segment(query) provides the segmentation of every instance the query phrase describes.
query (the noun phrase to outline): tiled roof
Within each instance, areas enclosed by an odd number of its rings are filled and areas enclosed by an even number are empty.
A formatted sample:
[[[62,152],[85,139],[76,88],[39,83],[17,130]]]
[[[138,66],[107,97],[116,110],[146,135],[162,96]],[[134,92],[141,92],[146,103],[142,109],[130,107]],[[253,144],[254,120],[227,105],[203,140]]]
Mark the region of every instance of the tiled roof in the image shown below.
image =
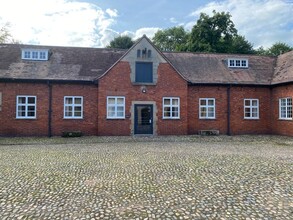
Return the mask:
[[[266,85],[270,84],[274,71],[275,59],[277,58],[265,56],[247,55],[223,54],[193,53],[164,53],[164,54],[177,70],[193,83],[216,83],[247,84],[251,84]],[[228,68],[228,58],[239,59],[248,59],[248,68]]]
[[[0,45],[0,78],[29,79],[47,79],[88,81],[93,80],[99,77],[117,61],[125,52],[125,50],[89,48],[71,47],[38,46],[15,44],[6,44]],[[34,49],[49,49],[49,61],[41,61],[21,60],[21,49],[25,48]]]
[[[0,79],[35,79],[91,81],[100,77],[126,53],[126,50],[92,48],[70,47],[38,46],[15,44],[0,44]],[[183,77],[192,83],[234,84],[257,85],[268,85],[289,82],[293,81],[293,51],[276,57],[251,55],[219,54],[197,53],[169,52],[162,53],[164,56]],[[21,59],[21,49],[25,48],[36,49],[49,49],[49,61],[30,61]],[[229,58],[238,59],[248,59],[248,68],[228,68],[228,60]]]
[[[278,55],[277,64],[275,70],[274,76],[272,82],[272,84],[276,84],[288,82],[292,82],[293,80],[293,51],[288,52],[279,56]]]

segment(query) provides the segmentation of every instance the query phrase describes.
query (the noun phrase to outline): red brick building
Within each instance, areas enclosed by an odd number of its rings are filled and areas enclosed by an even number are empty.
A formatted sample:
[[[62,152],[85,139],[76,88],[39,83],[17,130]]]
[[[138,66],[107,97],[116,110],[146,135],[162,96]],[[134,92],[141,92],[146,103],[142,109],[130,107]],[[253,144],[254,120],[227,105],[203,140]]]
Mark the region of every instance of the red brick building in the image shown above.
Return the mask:
[[[86,135],[179,135],[196,134],[207,131],[219,132],[221,134],[270,134],[293,135],[292,107],[293,85],[293,51],[276,57],[249,55],[163,52],[157,50],[147,37],[143,36],[129,51],[113,49],[38,46],[26,45],[0,45],[0,136],[45,136],[60,135],[64,132],[79,131]]]

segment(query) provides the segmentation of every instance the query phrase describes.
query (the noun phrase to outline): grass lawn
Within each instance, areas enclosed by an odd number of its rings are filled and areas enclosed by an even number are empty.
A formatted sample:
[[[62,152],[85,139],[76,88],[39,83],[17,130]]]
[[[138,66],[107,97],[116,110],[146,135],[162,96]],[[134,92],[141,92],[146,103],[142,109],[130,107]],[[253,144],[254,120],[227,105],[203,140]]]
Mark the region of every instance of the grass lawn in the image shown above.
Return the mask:
[[[0,138],[0,207],[1,219],[292,219],[293,213],[293,138],[273,136],[240,136],[230,137],[224,136],[210,137],[188,136],[178,137],[173,136],[152,138],[144,137],[139,138],[125,137],[90,137],[66,139],[62,138]]]

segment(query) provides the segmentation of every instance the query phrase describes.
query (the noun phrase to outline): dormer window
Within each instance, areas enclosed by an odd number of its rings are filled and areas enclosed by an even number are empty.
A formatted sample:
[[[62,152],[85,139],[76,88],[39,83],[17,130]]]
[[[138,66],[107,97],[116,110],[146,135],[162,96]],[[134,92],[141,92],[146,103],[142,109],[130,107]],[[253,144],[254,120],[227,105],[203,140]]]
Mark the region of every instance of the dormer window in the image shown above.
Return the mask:
[[[43,60],[48,60],[48,50],[31,49],[22,49],[22,59],[27,60],[40,60],[45,61]]]
[[[228,59],[228,67],[237,68],[248,68],[248,59]]]

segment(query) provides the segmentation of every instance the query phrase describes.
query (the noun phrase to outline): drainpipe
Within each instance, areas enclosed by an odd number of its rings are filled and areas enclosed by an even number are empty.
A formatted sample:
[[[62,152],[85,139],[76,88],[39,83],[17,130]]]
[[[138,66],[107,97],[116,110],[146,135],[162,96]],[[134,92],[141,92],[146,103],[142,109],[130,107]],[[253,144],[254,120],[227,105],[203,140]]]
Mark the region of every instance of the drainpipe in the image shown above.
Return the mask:
[[[231,135],[230,118],[231,114],[230,109],[230,97],[231,93],[230,88],[231,90],[231,83],[227,88],[227,135],[231,136],[229,135]]]
[[[48,137],[52,137],[52,125],[51,127],[52,119],[52,83],[51,85],[50,81],[47,82],[48,86],[49,95],[48,99],[49,101],[48,116]]]

